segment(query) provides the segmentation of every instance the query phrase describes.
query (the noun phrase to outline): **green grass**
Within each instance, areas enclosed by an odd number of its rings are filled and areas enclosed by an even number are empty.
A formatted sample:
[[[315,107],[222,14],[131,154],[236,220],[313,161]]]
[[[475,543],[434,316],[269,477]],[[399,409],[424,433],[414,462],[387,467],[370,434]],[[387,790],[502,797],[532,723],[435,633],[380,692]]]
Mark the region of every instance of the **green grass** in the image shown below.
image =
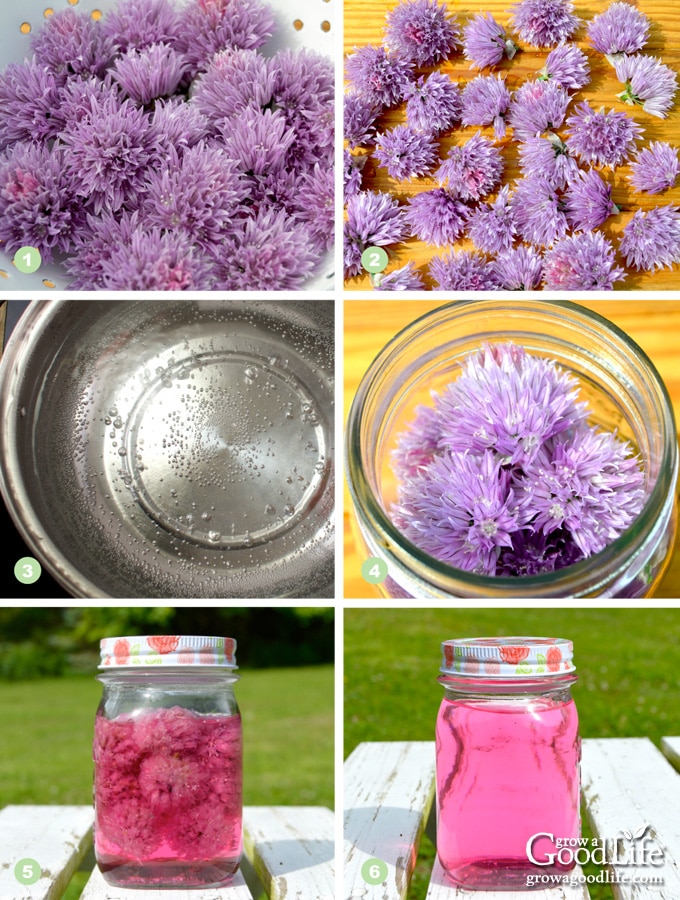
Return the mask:
[[[677,667],[677,647],[680,640],[680,609],[579,610],[457,609],[350,609],[345,611],[344,755],[348,755],[361,741],[433,740],[435,720],[443,692],[436,680],[440,663],[440,641],[455,637],[533,634],[573,639],[578,681],[573,690],[583,737],[648,736],[659,746],[661,736],[678,733],[677,711],[680,707],[680,680]],[[424,838],[409,897],[418,900],[425,896],[427,877],[434,858],[434,846]],[[600,886],[599,893],[590,888],[594,900],[610,900],[610,888]]]
[[[243,717],[244,742],[244,802],[249,805],[333,805],[334,694],[332,665],[302,668],[257,670],[245,673],[235,689]],[[91,752],[93,721],[102,689],[92,677],[79,676],[59,679],[0,684],[0,716],[3,750],[0,760],[0,808],[10,803],[89,804],[92,797],[92,771]]]

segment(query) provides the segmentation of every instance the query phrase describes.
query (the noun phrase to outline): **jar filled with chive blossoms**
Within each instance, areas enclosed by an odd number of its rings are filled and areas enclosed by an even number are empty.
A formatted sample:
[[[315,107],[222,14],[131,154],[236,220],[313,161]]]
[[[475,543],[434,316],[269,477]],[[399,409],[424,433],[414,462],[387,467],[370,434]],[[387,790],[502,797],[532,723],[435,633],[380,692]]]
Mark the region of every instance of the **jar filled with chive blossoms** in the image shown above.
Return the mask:
[[[347,478],[356,516],[358,538],[365,558],[383,559],[388,573],[380,588],[387,597],[424,599],[652,596],[671,559],[676,528],[678,448],[672,407],[665,386],[650,359],[632,339],[604,317],[569,301],[521,300],[472,300],[444,304],[407,326],[378,355],[363,378],[352,404],[347,427]]]
[[[103,684],[103,695],[96,715],[93,746],[95,822],[94,841],[97,862],[106,881],[120,887],[178,888],[217,887],[227,884],[239,865],[242,845],[242,745],[241,720],[233,689],[236,676],[235,639],[220,637],[156,635],[102,639],[99,681]]]

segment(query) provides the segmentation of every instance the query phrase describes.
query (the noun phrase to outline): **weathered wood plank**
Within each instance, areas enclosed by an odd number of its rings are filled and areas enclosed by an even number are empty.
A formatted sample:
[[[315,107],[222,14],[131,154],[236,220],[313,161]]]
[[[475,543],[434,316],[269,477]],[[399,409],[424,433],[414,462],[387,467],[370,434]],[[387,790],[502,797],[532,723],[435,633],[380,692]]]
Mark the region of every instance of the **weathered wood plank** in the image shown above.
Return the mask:
[[[472,897],[476,900],[527,900],[527,896],[534,900],[589,900],[589,893],[585,883],[575,883],[580,880],[582,873],[580,867],[576,867],[569,876],[574,882],[543,889],[532,889],[529,895],[526,890],[520,891],[483,891],[477,890],[473,892],[455,886],[448,880],[440,863],[437,858],[434,865],[428,890],[425,900],[468,900]]]
[[[661,741],[662,749],[663,753],[676,770],[680,770],[680,737],[663,737]]]
[[[320,807],[245,807],[244,812],[244,845],[246,853],[271,900],[333,900],[335,892],[334,866],[335,850],[334,816],[331,810]]]
[[[93,812],[90,806],[9,805],[0,811],[0,899],[5,900],[56,900],[61,897],[72,875],[92,842],[92,830]],[[35,860],[40,866],[42,874],[39,880],[32,885],[24,886],[16,879],[14,871],[17,863],[25,859]]]
[[[434,797],[435,781],[434,742],[377,742],[360,744],[345,762],[345,816],[344,825],[346,898],[360,897],[364,900],[403,900],[406,896],[421,836]],[[360,872],[364,863],[373,858],[381,860],[387,865],[388,875],[383,884],[367,885]]]
[[[160,891],[156,889],[126,889],[109,885],[104,879],[99,870],[96,866],[79,900],[159,900],[159,896],[164,900],[253,900],[253,896],[245,883],[242,875],[239,871],[234,875],[232,884],[227,887],[208,889],[164,889]]]
[[[601,840],[617,841],[617,858],[611,868],[615,876],[629,882],[611,885],[616,900],[674,900],[680,896],[680,777],[648,738],[613,738],[584,740],[582,766],[582,789],[589,819],[595,835]],[[663,854],[662,865],[655,866],[648,863],[650,853],[657,849]],[[662,884],[649,883],[650,878],[662,879]]]

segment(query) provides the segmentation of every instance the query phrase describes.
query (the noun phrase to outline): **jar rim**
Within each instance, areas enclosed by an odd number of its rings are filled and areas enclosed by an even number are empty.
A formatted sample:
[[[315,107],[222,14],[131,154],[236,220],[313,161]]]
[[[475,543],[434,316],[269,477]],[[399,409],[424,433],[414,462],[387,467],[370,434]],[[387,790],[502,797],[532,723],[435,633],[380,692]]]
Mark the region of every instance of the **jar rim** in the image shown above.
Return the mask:
[[[475,299],[448,302],[427,311],[398,332],[379,352],[362,378],[352,402],[347,422],[346,443],[347,482],[357,516],[373,524],[378,549],[398,561],[408,560],[408,565],[422,580],[457,597],[454,588],[464,586],[471,591],[470,596],[547,596],[564,597],[596,595],[599,587],[611,580],[612,567],[626,571],[620,560],[625,554],[641,546],[645,536],[659,520],[659,511],[672,491],[678,472],[678,451],[673,410],[667,389],[654,365],[643,349],[617,325],[594,311],[568,300],[521,300]],[[578,326],[604,333],[612,344],[625,348],[627,358],[646,374],[652,387],[653,398],[659,412],[663,460],[640,513],[622,534],[597,553],[557,571],[519,577],[475,574],[443,562],[411,543],[394,524],[375,495],[365,471],[362,426],[367,409],[374,399],[372,391],[378,378],[385,369],[415,336],[451,320],[474,314],[484,321],[484,312],[493,308],[509,312],[521,310],[546,318],[567,318],[571,328]],[[492,335],[479,333],[480,343]],[[432,349],[444,348],[448,344],[440,343]]]
[[[189,669],[216,669],[232,671],[237,669],[236,658],[237,641],[230,637],[174,635],[136,635],[132,636],[103,638],[100,642],[100,652],[101,660],[98,670],[145,670],[151,672],[155,669],[167,670],[168,668]]]
[[[573,659],[573,642],[567,639],[532,636],[496,636],[492,637],[457,638],[446,640],[441,643],[442,663],[439,671],[446,677],[502,680],[535,679],[553,678],[573,674],[575,670]]]

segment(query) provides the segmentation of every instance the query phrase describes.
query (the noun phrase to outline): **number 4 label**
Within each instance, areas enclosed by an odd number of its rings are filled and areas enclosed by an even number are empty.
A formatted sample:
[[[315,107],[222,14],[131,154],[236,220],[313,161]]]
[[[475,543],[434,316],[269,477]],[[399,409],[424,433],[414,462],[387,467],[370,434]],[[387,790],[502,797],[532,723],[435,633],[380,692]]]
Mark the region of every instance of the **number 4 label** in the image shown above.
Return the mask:
[[[362,563],[361,573],[364,580],[371,584],[378,584],[383,582],[387,576],[388,572],[387,564],[384,560],[377,557],[371,557]]]

